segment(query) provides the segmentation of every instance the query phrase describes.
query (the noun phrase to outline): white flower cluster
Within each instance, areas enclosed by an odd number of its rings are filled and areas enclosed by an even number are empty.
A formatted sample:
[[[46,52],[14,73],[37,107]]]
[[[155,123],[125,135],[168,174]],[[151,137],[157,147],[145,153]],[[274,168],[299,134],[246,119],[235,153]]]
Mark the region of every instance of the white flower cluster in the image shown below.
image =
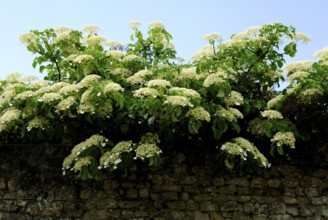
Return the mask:
[[[195,79],[197,78],[196,67],[191,67],[187,68],[183,68],[177,77],[177,80],[181,81],[184,80],[188,80],[188,79],[190,80]]]
[[[42,87],[46,87],[50,85],[49,84],[47,81],[43,80],[37,80],[39,81],[32,82],[27,85],[27,88],[30,89],[38,89]]]
[[[46,93],[42,95],[41,99],[39,99],[39,101],[49,104],[51,104],[59,102],[61,99],[62,101],[62,96],[60,94],[51,92],[50,93]]]
[[[228,110],[229,112],[233,114],[236,119],[238,118],[239,119],[240,118],[241,120],[244,116],[238,109],[229,107]]]
[[[272,119],[282,119],[283,117],[283,116],[279,111],[273,110],[266,110],[262,112],[261,111],[261,116],[265,118]]]
[[[70,84],[66,82],[56,82],[58,83],[54,83],[54,84],[50,86],[51,90],[51,91],[56,92],[60,91],[60,89],[66,86],[69,86]]]
[[[117,60],[123,57],[124,57],[125,54],[121,51],[119,50],[110,50],[106,52],[106,56],[110,57],[114,59],[118,59]]]
[[[211,114],[202,107],[197,107],[193,109],[192,109],[187,112],[186,117],[189,117],[195,120],[205,121],[210,122],[211,118],[210,115]]]
[[[118,143],[117,143],[111,150],[102,155],[102,156],[100,159],[100,165],[98,168],[98,169],[107,168],[111,168],[116,169],[118,164],[123,160],[121,160],[121,156],[123,153],[127,153],[132,151],[134,149],[132,148],[133,144],[132,141],[122,141]]]
[[[284,68],[287,73],[287,75],[289,75],[297,71],[307,71],[312,67],[313,61],[311,60],[305,60],[303,61],[299,61],[293,62],[286,64]]]
[[[124,89],[120,84],[112,82],[110,82],[104,87],[103,92],[106,93],[120,92],[124,92]]]
[[[48,126],[49,128],[49,122],[45,117],[39,116],[34,117],[31,121],[30,120],[27,127],[27,131],[31,131],[33,129],[40,129],[45,130]]]
[[[213,42],[218,42],[218,43],[222,42],[222,36],[219,34],[215,32],[209,34],[207,34],[203,36],[203,39],[207,41],[211,44],[215,43]]]
[[[94,60],[94,57],[92,55],[84,54],[82,55],[80,55],[76,56],[76,58],[72,61],[75,63],[79,63],[77,64],[84,63],[85,63],[89,61]]]
[[[209,87],[213,85],[215,86],[219,86],[225,83],[226,83],[226,81],[223,76],[222,74],[218,73],[215,73],[208,75],[206,79],[204,81],[203,86],[205,87]]]
[[[201,97],[199,93],[196,91],[195,90],[181,87],[173,87],[169,89],[168,93],[171,95],[178,95],[185,96],[189,98],[199,98]]]
[[[71,31],[65,31],[67,32],[63,32],[54,39],[56,40],[54,40],[56,43],[61,42],[69,41],[71,37],[70,32]]]
[[[81,157],[77,158],[77,159],[72,169],[76,172],[81,171],[84,166],[87,167],[91,164],[94,159],[92,158],[94,157],[88,156],[84,156],[86,157]]]
[[[89,36],[85,38],[84,39],[86,43],[87,44],[91,46],[93,46],[100,45],[106,41],[106,38],[102,36],[96,35],[94,36]]]
[[[164,24],[160,21],[154,21],[150,23],[149,22],[148,26],[150,29],[155,28],[160,28],[164,29],[165,28]]]
[[[236,137],[238,138],[234,138],[231,142],[227,142],[225,143],[221,146],[221,150],[222,150],[229,154],[229,155],[238,156],[243,160],[246,161],[250,157],[252,157],[252,159],[257,160],[262,167],[269,167],[271,166],[268,162],[264,155],[259,151],[255,145],[251,143],[247,140],[241,137]]]
[[[28,90],[26,91],[25,91],[17,95],[15,98],[21,100],[26,100],[34,96],[35,94],[35,92]]]
[[[213,57],[214,55],[214,50],[212,45],[208,45],[203,47],[197,51],[192,55],[191,59],[196,62],[197,61],[199,61],[203,59],[208,59]]]
[[[136,150],[136,155],[135,159],[139,158],[143,160],[147,158],[151,158],[152,157],[157,156],[162,153],[161,149],[157,147],[157,145],[156,144],[146,143],[138,146]]]
[[[324,94],[324,93],[322,89],[314,88],[311,88],[307,89],[301,92],[299,98],[301,101],[305,103],[309,103],[310,104],[312,102],[313,98],[319,96],[323,96]]]
[[[272,109],[276,107],[279,103],[283,101],[284,95],[277,95],[277,96],[273,98],[267,102],[267,107],[268,109]]]
[[[165,100],[164,104],[169,104],[175,106],[180,106],[184,107],[188,106],[192,107],[193,106],[187,97],[183,96],[175,95],[173,96],[167,96],[166,98],[166,102]]]
[[[4,131],[8,129],[9,128],[9,124],[16,121],[17,120],[21,117],[22,111],[15,108],[10,108],[5,110],[1,113],[0,120],[0,131]]]
[[[24,34],[19,37],[19,40],[24,44],[36,43],[37,37],[33,32],[28,32]]]
[[[138,56],[133,54],[128,54],[130,55],[126,55],[123,59],[123,62],[129,62],[140,61],[141,59],[142,58]]]
[[[141,70],[139,71],[133,75],[127,78],[127,81],[128,83],[133,85],[134,84],[140,84],[145,82],[147,76],[149,76],[153,74],[150,70]]]
[[[71,108],[71,107],[76,105],[77,103],[76,98],[74,96],[70,96],[60,101],[56,107],[56,110],[57,112],[64,111]]]
[[[278,147],[281,146],[288,146],[292,149],[295,148],[295,143],[296,141],[293,133],[291,132],[277,132],[271,140],[271,142],[276,144]]]
[[[297,71],[292,73],[288,76],[289,82],[290,80],[292,84],[296,79],[297,81],[307,78],[310,74],[310,73],[306,71]]]
[[[159,96],[160,96],[160,94],[158,90],[154,88],[141,88],[139,89],[134,91],[133,97],[140,98],[144,98],[151,97],[155,98]]]
[[[66,94],[78,92],[82,87],[80,84],[71,84],[66,86],[65,86],[60,89],[59,92],[61,94],[68,95]]]
[[[93,84],[97,82],[101,79],[101,76],[93,74],[89,75],[88,75],[83,78],[79,83],[78,85],[80,85],[82,87],[88,87]]]
[[[85,32],[96,33],[100,31],[100,28],[98,26],[94,25],[87,25],[85,26],[84,26],[82,30]]]
[[[238,106],[243,104],[244,103],[244,99],[241,93],[235,91],[231,91],[230,95],[228,95],[228,96],[224,98],[224,101],[227,106],[234,106],[234,105]]]
[[[146,86],[150,88],[165,88],[170,87],[172,86],[170,82],[170,81],[165,80],[161,79],[153,79],[155,80],[151,80],[146,83]]]
[[[142,23],[139,21],[130,21],[128,24],[129,27],[134,29],[135,28],[139,28],[137,27],[141,26]]]
[[[300,32],[296,32],[293,38],[298,41],[300,41],[300,42],[305,44],[309,42],[310,41],[310,37],[309,36],[305,34]]]
[[[71,154],[78,156],[84,151],[90,148],[95,147],[102,147],[106,146],[106,142],[109,140],[105,138],[106,137],[96,134],[94,135],[93,135],[89,138],[82,142],[78,144],[72,149]]]
[[[236,118],[234,114],[228,110],[221,106],[219,106],[218,111],[217,109],[216,114],[217,116],[225,118],[228,122],[231,122],[236,121]]]
[[[318,51],[313,55],[321,60],[327,60],[328,58],[328,46],[327,46],[322,49]]]

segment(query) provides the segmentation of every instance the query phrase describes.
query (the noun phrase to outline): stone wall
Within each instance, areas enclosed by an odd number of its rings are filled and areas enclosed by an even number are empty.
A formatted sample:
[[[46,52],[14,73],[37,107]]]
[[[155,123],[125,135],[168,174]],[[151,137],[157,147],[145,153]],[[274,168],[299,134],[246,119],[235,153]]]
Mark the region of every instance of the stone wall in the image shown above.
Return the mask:
[[[73,177],[63,177],[60,171],[61,160],[52,156],[57,154],[51,146],[42,151],[32,148],[20,156],[15,155],[19,162],[12,162],[13,152],[8,148],[2,160],[0,169],[0,219],[11,220],[40,220],[61,219],[70,220],[84,219],[88,220],[99,219],[171,220],[178,219],[188,220],[255,219],[259,220],[270,219],[274,220],[289,219],[328,219],[328,170],[324,167],[311,168],[307,166],[302,168],[289,165],[274,166],[267,170],[260,170],[251,175],[239,175],[226,172],[222,169],[216,169],[204,166],[187,165],[186,160],[183,154],[178,154],[171,160],[175,163],[164,164],[163,168],[152,170],[133,167],[127,177],[113,174],[109,175],[102,181],[86,181],[78,180]]]

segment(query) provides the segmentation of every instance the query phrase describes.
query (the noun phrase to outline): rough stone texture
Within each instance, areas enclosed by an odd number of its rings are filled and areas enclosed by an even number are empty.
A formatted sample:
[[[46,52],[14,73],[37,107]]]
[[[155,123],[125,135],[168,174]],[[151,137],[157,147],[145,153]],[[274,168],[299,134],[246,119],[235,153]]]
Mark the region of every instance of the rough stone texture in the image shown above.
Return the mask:
[[[298,220],[317,219],[328,219],[328,168],[323,166],[316,169],[306,169],[290,165],[277,166],[267,170],[260,170],[254,173],[245,175],[238,175],[211,167],[190,165],[187,157],[179,153],[174,160],[161,168],[154,170],[133,166],[127,177],[123,177],[119,174],[110,174],[100,181],[86,181],[78,180],[72,176],[64,176],[60,173],[61,159],[53,158],[48,155],[38,155],[36,149],[28,158],[34,162],[17,169],[4,161],[0,169],[0,219],[45,220],[83,220],[98,219],[111,220],[120,219],[143,220],[239,220],[261,220],[270,219],[275,220],[294,219]]]

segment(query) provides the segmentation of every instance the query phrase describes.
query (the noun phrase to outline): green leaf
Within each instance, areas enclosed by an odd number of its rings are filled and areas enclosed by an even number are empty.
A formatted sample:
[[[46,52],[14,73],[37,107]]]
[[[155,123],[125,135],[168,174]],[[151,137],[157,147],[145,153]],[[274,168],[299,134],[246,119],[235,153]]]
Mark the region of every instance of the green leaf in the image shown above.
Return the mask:
[[[220,89],[217,95],[218,97],[223,98],[225,96],[225,92],[223,88],[220,88]]]
[[[225,160],[225,164],[228,169],[231,170],[234,168],[234,164],[230,162],[228,158]]]
[[[193,122],[191,120],[188,124],[188,131],[192,134],[197,134],[198,133],[198,129],[199,129],[196,123],[197,122]]]
[[[129,125],[127,124],[122,124],[120,127],[121,132],[124,134],[126,134],[129,129]]]
[[[148,119],[148,124],[150,125],[154,124],[155,118],[155,116],[153,116]]]
[[[294,42],[292,42],[290,43],[284,47],[284,52],[288,55],[292,57],[294,57],[297,51],[296,48],[296,43]]]

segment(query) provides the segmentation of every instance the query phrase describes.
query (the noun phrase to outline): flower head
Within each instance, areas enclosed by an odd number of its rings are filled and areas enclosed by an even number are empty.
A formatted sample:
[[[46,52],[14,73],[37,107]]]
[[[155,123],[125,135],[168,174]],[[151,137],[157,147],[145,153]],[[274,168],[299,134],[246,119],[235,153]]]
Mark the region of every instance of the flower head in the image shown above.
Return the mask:
[[[34,117],[31,121],[30,120],[27,127],[27,131],[31,131],[33,129],[40,129],[44,130],[46,128],[50,126],[48,125],[50,125],[48,120],[44,117],[40,116],[38,116]]]
[[[290,147],[291,148],[295,148],[295,144],[296,140],[293,133],[291,132],[277,132],[271,140],[271,142],[277,145],[278,146],[283,146],[285,145]]]
[[[199,98],[201,97],[199,93],[196,91],[195,90],[181,87],[173,87],[169,89],[168,93],[171,95],[178,95],[185,96],[189,98]]]
[[[203,86],[205,87],[209,87],[213,85],[214,85],[218,86],[226,83],[226,80],[225,80],[223,75],[218,73],[216,73],[208,75],[206,79],[204,81]]]
[[[134,29],[139,27],[139,25],[140,27],[142,23],[138,21],[130,21],[128,24],[129,27]]]
[[[76,63],[80,64],[81,63],[86,63],[86,62],[94,60],[94,57],[92,55],[84,54],[83,55],[79,55],[75,58],[73,62]]]
[[[94,36],[90,36],[84,39],[87,44],[91,46],[98,45],[99,45],[105,42],[106,40],[106,38],[102,36],[96,35]]]
[[[52,93],[44,93],[46,94],[42,95],[41,100],[42,101],[45,103],[51,104],[55,102],[59,102],[62,98],[62,96],[60,94],[51,92]]]
[[[261,111],[261,116],[265,118],[274,119],[282,119],[283,117],[283,116],[279,111],[271,110],[266,110],[262,112]]]
[[[157,146],[156,144],[150,144],[146,143],[138,146],[136,150],[136,158],[144,159],[152,157],[157,156],[161,153],[161,151]]]
[[[101,79],[101,76],[94,74],[90,74],[92,75],[88,75],[83,78],[79,83],[80,86],[83,87],[88,87],[93,84],[97,82]]]
[[[97,33],[101,30],[100,29],[98,26],[94,25],[88,25],[84,26],[82,30],[85,32],[93,33]]]
[[[37,39],[37,35],[36,37],[35,33],[31,32],[28,32],[24,34],[19,37],[20,41],[24,44],[36,43]]]
[[[137,98],[145,98],[150,97],[157,98],[155,97],[160,96],[160,94],[157,89],[153,88],[141,88],[139,89],[134,91],[134,92],[133,96]]]
[[[157,28],[161,28],[161,29],[165,28],[164,24],[160,21],[154,21],[148,24],[148,25],[150,29]]]
[[[222,40],[222,36],[219,34],[214,32],[209,34],[204,35],[203,39],[207,41],[211,44],[213,44],[215,42],[219,42],[219,44]]]
[[[120,42],[116,40],[109,40],[104,44],[110,47],[112,49],[120,48],[123,47],[123,44]]]
[[[155,80],[151,80],[146,83],[146,86],[150,88],[165,88],[170,87],[172,86],[170,82],[170,81],[159,79],[153,79]]]
[[[22,111],[18,109],[14,108],[10,108],[3,111],[0,116],[0,131],[3,131],[8,129],[9,128],[9,124],[16,121],[17,120],[21,117]]]
[[[277,95],[277,96],[268,101],[267,106],[268,109],[272,109],[276,107],[279,103],[281,103],[284,97],[283,95]]]
[[[122,93],[124,90],[124,89],[120,84],[112,82],[109,82],[104,88],[104,93],[109,93],[121,91]]]
[[[64,111],[71,108],[71,107],[76,105],[77,103],[76,98],[74,96],[70,96],[65,99],[61,100],[56,107],[56,110],[59,111]]]
[[[191,119],[197,120],[210,122],[211,119],[210,116],[209,112],[207,111],[202,107],[197,107],[193,109],[192,109],[187,112],[186,117],[193,118]]]
[[[184,107],[188,106],[192,106],[192,105],[187,97],[183,96],[176,95],[172,96],[167,96],[167,98],[165,102],[163,103],[168,104],[175,106],[180,106]]]
[[[224,98],[224,101],[227,106],[234,106],[234,105],[238,106],[244,103],[244,99],[241,93],[235,91],[231,91],[230,95],[228,95],[228,96]]]
[[[106,56],[111,57],[115,59],[119,59],[123,57],[124,57],[125,54],[121,51],[119,50],[110,50],[106,52]]]
[[[83,167],[86,167],[90,165],[94,159],[92,158],[94,157],[88,156],[84,157],[81,157],[77,158],[77,162],[76,160],[74,167],[73,165],[73,170],[76,171],[81,171]]]

